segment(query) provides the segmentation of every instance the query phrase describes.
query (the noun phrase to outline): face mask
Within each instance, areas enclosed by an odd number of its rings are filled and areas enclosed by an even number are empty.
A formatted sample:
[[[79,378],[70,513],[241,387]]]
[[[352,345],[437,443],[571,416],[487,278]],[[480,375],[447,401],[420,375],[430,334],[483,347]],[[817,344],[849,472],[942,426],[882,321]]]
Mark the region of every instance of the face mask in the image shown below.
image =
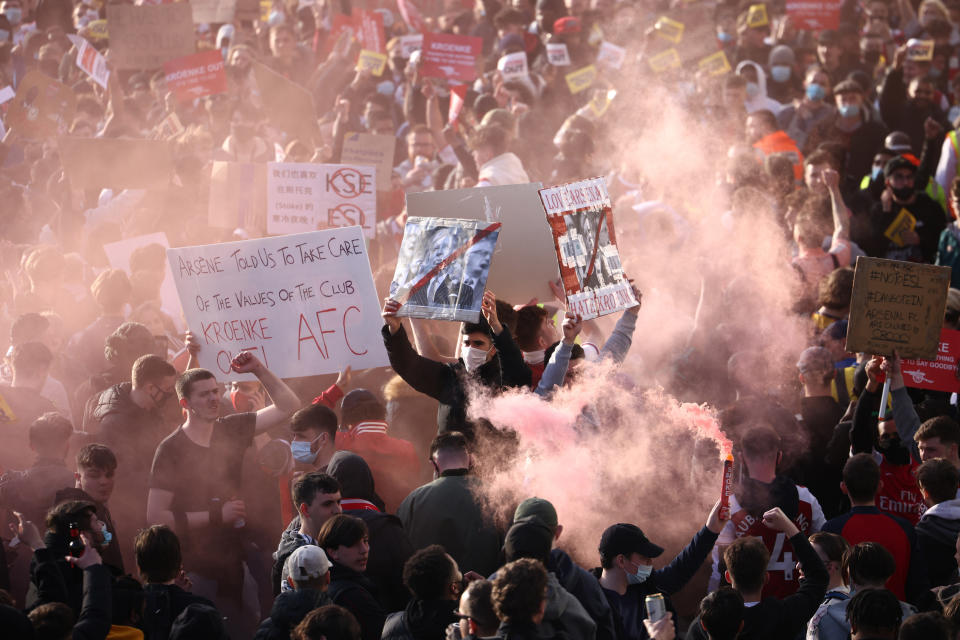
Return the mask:
[[[4,10],[4,14],[7,18],[11,25],[19,25],[21,21],[22,17],[22,12],[21,8],[15,7],[9,7]]]
[[[900,188],[895,188],[891,189],[895,197],[899,200],[904,201],[909,200],[916,190],[912,187],[902,187]]]
[[[377,93],[388,96],[393,96],[395,89],[394,83],[388,80],[382,82],[377,85]]]
[[[290,442],[291,453],[295,461],[302,464],[311,465],[315,462],[319,452],[311,452],[312,445],[317,439],[311,442],[297,441]]]
[[[475,347],[464,347],[461,351],[461,356],[468,372],[473,373],[486,362],[489,352]]]
[[[536,351],[524,352],[522,353],[524,361],[529,364],[540,364],[544,362],[545,358],[545,350],[538,350]]]
[[[805,93],[808,99],[817,102],[822,101],[826,97],[826,93],[824,87],[816,83],[812,83],[807,86]]]
[[[871,179],[874,180],[878,179],[882,175],[883,167],[877,166],[873,166],[871,173]]]
[[[652,565],[639,565],[635,574],[628,573],[627,578],[628,584],[634,585],[644,583],[649,578],[652,573],[653,568]]]
[[[756,97],[760,92],[760,88],[758,84],[753,82],[746,82],[746,93],[749,98]]]
[[[789,80],[791,73],[791,69],[789,66],[781,65],[771,67],[771,74],[774,81],[779,83],[783,83]]]
[[[105,547],[109,545],[113,539],[113,535],[107,528],[105,524],[102,529],[101,533],[103,537],[102,547]]]
[[[724,31],[717,32],[717,39],[722,43],[728,43],[733,42],[734,38],[733,35],[728,33]]]
[[[856,117],[859,113],[859,105],[851,104],[849,105],[843,105],[838,108],[840,115],[845,118],[849,118]]]
[[[225,46],[221,48],[221,53],[224,60],[226,62],[227,60],[229,48],[228,46]]]

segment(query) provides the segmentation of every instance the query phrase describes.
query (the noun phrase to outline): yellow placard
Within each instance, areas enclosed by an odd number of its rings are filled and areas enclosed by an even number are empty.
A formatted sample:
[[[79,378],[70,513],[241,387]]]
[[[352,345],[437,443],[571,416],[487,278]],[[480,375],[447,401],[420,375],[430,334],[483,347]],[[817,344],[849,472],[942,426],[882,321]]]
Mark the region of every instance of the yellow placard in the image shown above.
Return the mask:
[[[592,85],[598,74],[597,69],[595,65],[590,65],[573,72],[566,74],[565,78],[569,89],[572,94],[576,94],[586,89]]]
[[[757,28],[767,26],[769,25],[769,18],[767,12],[766,4],[754,4],[749,7],[747,17],[747,26],[751,28]]]
[[[260,0],[259,4],[260,10],[260,21],[264,23],[269,22],[269,17],[272,11],[272,0]]]
[[[731,66],[727,57],[724,51],[719,51],[698,61],[698,70],[712,76],[722,75],[731,71]]]
[[[656,32],[658,36],[666,40],[675,44],[679,43],[682,39],[684,31],[684,24],[664,16],[659,18],[655,26]]]
[[[902,236],[904,232],[910,232],[914,231],[916,224],[916,219],[906,208],[902,208],[897,216],[894,220],[884,232],[884,236],[891,240],[895,244],[899,247],[905,246],[905,242]]]
[[[382,75],[387,63],[387,56],[373,51],[365,50],[361,50],[356,67],[357,71],[368,71],[374,76],[378,77]]]
[[[14,422],[17,418],[15,414],[3,397],[4,396],[0,395],[0,423],[5,423]]]
[[[592,27],[588,36],[588,43],[592,46],[598,46],[600,42],[604,41],[604,34],[602,29],[598,23],[594,23]]]
[[[83,35],[89,40],[99,40],[109,38],[107,20],[102,19],[89,22],[85,28],[81,30],[81,35]]]
[[[922,40],[912,39],[907,42],[907,59],[914,61],[931,61],[933,58],[935,43],[933,40]]]
[[[671,69],[678,68],[682,65],[677,49],[671,48],[656,55],[648,59],[649,66],[657,73],[661,73]]]
[[[609,108],[617,93],[616,89],[612,89],[605,91],[596,91],[589,104],[589,106],[595,117],[599,118],[603,116]]]

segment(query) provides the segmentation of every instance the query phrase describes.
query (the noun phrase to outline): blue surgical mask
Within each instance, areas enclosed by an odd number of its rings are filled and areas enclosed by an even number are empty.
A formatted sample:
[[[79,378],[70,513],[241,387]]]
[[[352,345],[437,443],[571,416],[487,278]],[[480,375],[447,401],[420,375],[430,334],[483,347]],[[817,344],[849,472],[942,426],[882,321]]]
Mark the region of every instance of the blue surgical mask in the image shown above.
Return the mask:
[[[393,82],[389,80],[385,80],[377,84],[377,93],[388,96],[393,96],[395,92],[395,86]]]
[[[717,39],[722,43],[728,43],[733,42],[734,36],[731,34],[724,31],[717,32]]]
[[[842,117],[849,118],[855,117],[859,114],[860,110],[859,105],[853,104],[839,106],[838,109],[839,112]]]
[[[4,14],[7,18],[10,23],[15,26],[20,24],[22,17],[22,9],[18,7],[9,7],[4,10]]]
[[[109,545],[113,541],[113,536],[111,532],[107,529],[106,525],[104,525],[101,532],[103,537],[103,541],[102,546],[105,547]]]
[[[221,47],[221,53],[224,60],[226,62],[228,57],[229,47],[230,46],[223,46],[225,47]]]
[[[294,441],[290,443],[291,451],[293,457],[296,462],[303,464],[310,465],[314,464],[318,455],[318,452],[312,452],[312,445],[316,440],[316,439],[310,442],[300,441]]]
[[[653,565],[639,565],[635,574],[627,573],[627,581],[629,585],[642,584],[649,578],[653,570]]]
[[[779,83],[783,83],[789,80],[791,73],[791,67],[784,65],[771,66],[771,75],[774,81]]]
[[[814,101],[822,101],[826,96],[826,92],[823,86],[816,83],[810,83],[806,89],[806,95],[809,100]]]
[[[750,98],[756,97],[760,92],[760,88],[758,83],[752,82],[746,82],[746,95]]]
[[[883,167],[879,166],[873,166],[871,172],[871,179],[876,180],[882,175],[883,171]]]

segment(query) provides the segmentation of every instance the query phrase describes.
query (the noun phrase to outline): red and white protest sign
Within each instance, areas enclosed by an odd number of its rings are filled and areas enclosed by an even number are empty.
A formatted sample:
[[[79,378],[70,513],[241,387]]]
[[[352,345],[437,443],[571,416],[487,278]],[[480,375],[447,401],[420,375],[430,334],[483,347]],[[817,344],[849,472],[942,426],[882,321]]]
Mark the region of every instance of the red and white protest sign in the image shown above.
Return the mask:
[[[960,331],[945,329],[941,329],[939,343],[936,360],[903,359],[901,366],[905,385],[908,387],[949,392],[960,392],[960,380],[957,375],[958,359],[960,355]]]
[[[405,22],[413,31],[420,32],[424,32],[425,26],[422,15],[418,7],[410,0],[397,0],[397,6]]]
[[[455,126],[457,124],[459,117],[464,105],[464,100],[468,86],[461,84],[450,87],[450,101],[448,113],[448,121],[451,126]]]
[[[352,15],[355,32],[363,50],[386,54],[386,43],[383,22],[383,15],[376,11],[353,9]]]
[[[165,62],[163,66],[168,86],[180,102],[190,102],[197,98],[227,92],[227,81],[223,57],[219,50],[212,50]]]
[[[478,37],[456,35],[437,33],[426,33],[423,40],[421,75],[425,77],[433,77],[464,82],[472,82],[476,77],[476,61],[482,50],[482,39]]]
[[[840,14],[841,0],[787,0],[786,4],[787,14],[798,29],[816,31],[827,29],[837,29],[840,21]]]
[[[106,89],[110,73],[107,68],[104,56],[97,51],[85,38],[68,33],[67,38],[78,48],[78,53],[76,59],[76,65],[103,88]]]

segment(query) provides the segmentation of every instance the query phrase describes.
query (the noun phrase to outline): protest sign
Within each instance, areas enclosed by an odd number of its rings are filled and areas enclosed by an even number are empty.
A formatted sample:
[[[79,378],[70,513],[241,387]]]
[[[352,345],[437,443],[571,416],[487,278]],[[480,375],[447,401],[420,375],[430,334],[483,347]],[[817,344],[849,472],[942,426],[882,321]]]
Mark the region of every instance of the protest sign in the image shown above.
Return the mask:
[[[226,380],[245,379],[230,370],[230,360],[243,351],[251,351],[278,376],[286,378],[334,373],[348,366],[358,369],[385,366],[388,362],[380,333],[382,322],[379,303],[362,234],[359,226],[294,235],[167,250],[167,255],[187,322],[202,347],[198,354],[200,365]]]
[[[476,77],[476,61],[482,50],[482,39],[478,37],[436,33],[431,32],[424,35],[420,72],[421,76],[441,78],[463,82],[472,82]]]
[[[344,138],[343,149],[341,155],[341,161],[348,165],[371,165],[376,167],[376,191],[389,191],[391,187],[391,178],[396,140],[395,136],[364,133],[347,133]]]
[[[397,7],[403,19],[411,30],[418,32],[424,32],[425,28],[425,24],[422,15],[417,7],[412,0],[397,0]]]
[[[192,11],[192,19],[194,24],[209,23],[229,23],[233,21],[237,7],[237,0],[190,0],[190,4]]]
[[[917,219],[905,208],[902,208],[894,220],[884,232],[884,236],[893,242],[897,247],[904,247],[906,243],[903,237],[904,232],[913,232],[916,226]]]
[[[166,61],[187,56],[196,51],[191,5],[187,3],[173,3],[150,6],[138,6],[122,4],[108,4],[106,8],[110,35],[110,47],[113,63],[119,69],[153,69],[161,67]]]
[[[77,67],[81,69],[91,78],[106,90],[110,72],[106,65],[106,61],[103,55],[98,52],[92,45],[83,38],[72,34],[67,34],[67,38],[76,46],[78,51],[75,62]]]
[[[683,37],[684,29],[684,24],[663,15],[655,24],[655,29],[658,36],[674,44],[679,43]]]
[[[841,0],[786,0],[786,6],[787,14],[798,29],[816,31],[827,29],[837,29],[840,21]]]
[[[353,8],[352,18],[357,39],[360,43],[363,50],[381,54],[386,54],[386,42],[384,33],[383,16],[380,12]]]
[[[754,4],[749,7],[746,20],[747,26],[750,28],[761,28],[769,25],[769,19],[766,6],[765,4]]]
[[[703,72],[710,76],[716,76],[725,74],[732,70],[727,57],[724,51],[719,51],[702,59],[697,64],[698,70]]]
[[[105,19],[90,21],[85,28],[81,30],[81,34],[85,37],[91,40],[104,40],[108,39],[109,35],[107,23]]]
[[[267,229],[270,234],[277,234],[358,225],[362,227],[367,238],[374,238],[376,221],[376,168],[372,166],[361,166],[305,163],[267,163]]]
[[[614,89],[606,90],[595,90],[593,97],[588,104],[591,110],[597,118],[601,117],[605,114],[618,92]]]
[[[423,34],[414,34],[410,35],[399,36],[399,44],[401,57],[408,60],[413,51],[417,51],[422,49],[423,41]]]
[[[407,209],[410,216],[443,218],[455,211],[458,218],[470,219],[487,223],[499,222],[503,225],[490,271],[488,288],[504,299],[526,302],[533,298],[548,302],[554,298],[549,283],[559,279],[559,274],[553,240],[538,193],[542,185],[538,183],[412,193],[407,195]],[[516,277],[521,272],[525,277]]]
[[[73,90],[39,71],[31,70],[21,80],[14,98],[9,104],[6,119],[7,128],[14,130],[16,134],[29,138],[39,138],[53,136],[66,131],[72,121],[76,108],[76,97]]]
[[[548,43],[546,46],[548,61],[552,66],[571,66],[571,62],[567,46],[563,43]]]
[[[846,346],[847,351],[890,356],[895,349],[901,357],[932,360],[936,358],[951,274],[950,267],[944,267],[876,258],[858,257],[855,271]]]
[[[500,73],[502,80],[506,82],[527,77],[529,74],[527,57],[526,53],[522,51],[505,55],[500,57],[497,64],[497,69]]]
[[[612,69],[617,70],[621,69],[626,58],[626,49],[605,41],[601,43],[596,59],[597,63]]]
[[[622,267],[616,245],[611,202],[604,178],[593,178],[546,189],[539,192],[552,233],[563,286],[566,293],[568,310],[587,320],[635,306],[639,303]]]
[[[125,138],[95,138],[61,137],[58,141],[60,158],[66,175],[74,189],[102,188],[125,189],[155,189],[168,187],[174,173],[174,147],[171,141]]]
[[[397,315],[404,317],[426,318],[470,322],[478,322],[482,300],[501,224],[497,222],[488,223],[473,220],[409,217],[406,223],[395,273],[390,288],[390,296],[403,304]]]
[[[265,109],[272,124],[279,129],[308,144],[320,139],[313,97],[309,92],[298,84],[287,79],[262,64],[254,63],[253,69]]]
[[[383,73],[387,63],[387,55],[367,50],[361,50],[357,61],[356,70],[361,71],[365,71],[376,77],[380,77]]]
[[[266,229],[266,168],[264,164],[243,163],[214,161],[211,170],[211,183],[208,207],[208,222],[210,226],[232,230],[240,228],[259,230],[262,234]]]
[[[576,94],[590,87],[596,79],[598,72],[595,65],[590,65],[565,75],[565,79],[568,87],[572,94]]]
[[[937,352],[935,360],[903,359],[901,363],[901,369],[906,387],[928,389],[947,392],[960,392],[960,378],[958,378],[958,356],[960,356],[960,331],[941,328]]]
[[[677,49],[671,48],[656,55],[648,59],[648,62],[653,71],[659,74],[669,70],[681,67],[681,62]]]
[[[167,85],[180,103],[190,103],[197,98],[227,92],[227,81],[224,60],[219,50],[210,50],[181,58],[165,62],[163,66]]]
[[[0,89],[0,105],[1,105],[13,99],[16,94],[12,86],[8,85]]]
[[[932,60],[934,51],[935,43],[933,40],[920,40],[912,37],[906,44],[907,48],[906,56],[908,60],[923,62]]]
[[[450,102],[448,112],[448,122],[451,127],[455,127],[459,120],[459,116],[463,109],[466,92],[468,88],[467,85],[461,84],[450,87]]]
[[[182,134],[185,130],[179,118],[175,112],[172,112],[159,123],[155,129],[154,139],[165,140],[169,140]]]
[[[135,250],[151,245],[158,245],[165,250],[169,248],[168,238],[164,232],[159,232],[129,238],[116,242],[104,244],[103,248],[111,268],[124,270],[131,276],[130,259]],[[164,276],[159,288],[162,310],[169,315],[179,329],[186,329],[182,326],[181,307],[180,302],[168,263],[164,262]]]

